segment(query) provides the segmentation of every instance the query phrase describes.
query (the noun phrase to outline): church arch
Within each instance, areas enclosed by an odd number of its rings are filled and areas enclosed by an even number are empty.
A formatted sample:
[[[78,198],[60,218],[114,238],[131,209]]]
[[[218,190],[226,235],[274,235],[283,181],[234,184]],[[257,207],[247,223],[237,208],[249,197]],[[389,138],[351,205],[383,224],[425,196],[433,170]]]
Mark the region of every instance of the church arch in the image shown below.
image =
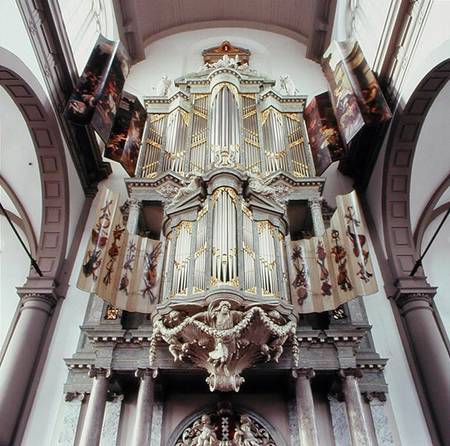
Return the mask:
[[[69,193],[67,169],[63,142],[54,112],[46,94],[33,74],[19,58],[4,48],[0,48],[0,85],[6,90],[21,112],[30,132],[37,155],[42,186],[42,218],[41,229],[37,251],[37,261],[45,277],[53,279],[57,278],[64,259],[66,250],[69,216]],[[36,274],[33,269],[30,273],[33,278]]]
[[[222,423],[219,412],[227,414],[230,420],[229,428],[230,432],[229,440],[233,439],[235,424],[239,425],[241,419],[245,423],[252,426],[252,433],[260,432],[261,437],[256,439],[264,438],[266,442],[260,444],[267,444],[267,446],[287,446],[286,442],[272,425],[264,418],[252,410],[239,406],[236,407],[226,403],[222,405],[220,403],[216,406],[211,406],[205,407],[185,418],[170,435],[167,445],[172,446],[188,446],[190,442],[183,442],[184,438],[187,438],[196,424],[201,424],[203,416],[208,416],[212,421],[212,425],[216,422]],[[231,442],[232,446],[238,446],[235,442]],[[219,441],[222,438],[218,436]],[[220,441],[216,443],[219,445]]]
[[[413,268],[418,255],[418,248],[415,243],[411,226],[409,199],[410,195],[411,175],[414,155],[422,126],[428,111],[441,90],[450,78],[450,59],[446,59],[431,70],[419,84],[409,100],[403,111],[398,111],[394,117],[391,134],[387,149],[384,169],[383,192],[383,215],[387,254],[391,261],[394,278],[407,278]],[[420,269],[415,277],[420,278]]]

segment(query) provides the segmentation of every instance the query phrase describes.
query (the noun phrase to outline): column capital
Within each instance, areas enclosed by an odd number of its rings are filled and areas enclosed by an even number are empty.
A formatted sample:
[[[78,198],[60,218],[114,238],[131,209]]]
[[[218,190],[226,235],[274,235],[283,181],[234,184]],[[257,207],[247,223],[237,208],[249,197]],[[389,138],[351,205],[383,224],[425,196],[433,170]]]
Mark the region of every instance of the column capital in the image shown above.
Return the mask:
[[[399,309],[402,314],[406,314],[406,313],[415,309],[428,309],[433,312],[432,306],[432,302],[434,297],[436,293],[436,288],[428,287],[429,288],[415,289],[406,289],[400,288],[394,296],[394,300]]]
[[[313,368],[295,368],[297,369],[292,369],[292,376],[296,379],[300,378],[301,377],[305,377],[306,379],[310,379],[315,378],[316,374]]]
[[[84,400],[86,396],[86,393],[84,392],[78,393],[80,392],[67,392],[64,397],[64,399],[66,402],[70,402],[75,400],[80,402]]]
[[[321,208],[323,200],[323,197],[319,196],[315,196],[317,197],[312,197],[308,198],[308,203],[310,207],[319,207]]]
[[[154,379],[156,379],[158,375],[158,369],[156,368],[137,368],[137,370],[135,372],[135,376],[138,378],[143,379],[147,376],[149,376]]]
[[[142,201],[134,198],[129,198],[127,201],[128,207],[130,208],[141,209],[143,206]]]
[[[330,402],[331,401],[335,400],[341,403],[345,401],[345,399],[344,395],[342,391],[334,391],[336,392],[331,392],[327,394],[327,398]]]
[[[342,379],[344,380],[348,377],[362,378],[363,376],[363,372],[358,368],[340,368],[338,372],[338,376]]]
[[[40,309],[51,313],[56,305],[58,298],[56,291],[54,287],[48,288],[21,287],[17,287],[17,293],[20,298],[22,303],[22,307],[25,306],[29,307],[36,303],[36,309]]]
[[[375,392],[364,392],[363,394],[366,400],[370,404],[377,404],[375,403],[381,404],[385,402],[387,398],[385,392],[379,392],[373,391]]]
[[[110,378],[111,374],[111,369],[109,368],[95,367],[91,366],[89,367],[88,376],[91,378],[96,378],[103,377],[107,379]]]
[[[124,395],[120,393],[108,392],[107,396],[106,401],[115,403],[123,401],[124,397]]]

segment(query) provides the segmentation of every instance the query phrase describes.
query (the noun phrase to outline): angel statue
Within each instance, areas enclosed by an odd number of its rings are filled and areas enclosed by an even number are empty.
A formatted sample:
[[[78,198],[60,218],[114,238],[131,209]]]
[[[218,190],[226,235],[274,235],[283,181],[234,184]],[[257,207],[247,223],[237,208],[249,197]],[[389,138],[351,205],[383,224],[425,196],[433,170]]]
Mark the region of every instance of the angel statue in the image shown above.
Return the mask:
[[[248,183],[249,189],[258,194],[272,198],[275,202],[283,208],[285,208],[287,203],[286,196],[289,188],[284,185],[269,186],[262,179],[258,173],[254,170],[248,170],[244,173],[248,176]]]
[[[213,303],[210,304],[207,311],[198,314],[193,317],[196,319],[203,319],[204,323],[218,330],[230,330],[241,320],[245,313],[231,309],[231,304],[227,301],[221,301],[215,308]],[[209,354],[209,360],[212,364],[220,369],[227,371],[227,364],[237,349],[237,343],[234,335],[223,337],[214,336],[214,349]]]
[[[202,178],[200,172],[193,172],[186,178],[190,181],[185,186],[181,187],[173,197],[171,205],[178,203],[182,199],[187,196],[197,191],[201,186],[202,182]]]
[[[282,75],[279,80],[279,83],[281,91],[287,95],[292,96],[297,95],[300,93],[299,92],[290,76],[286,74],[287,75]]]
[[[155,86],[154,88],[156,91],[156,96],[167,96],[169,90],[171,86],[172,82],[168,77],[167,75],[164,75],[160,80],[157,85],[155,89]]]
[[[252,428],[253,424],[250,418],[244,414],[240,418],[240,424],[236,427],[233,439],[235,446],[259,446],[263,444],[254,434]]]
[[[218,443],[217,435],[216,435],[214,426],[211,423],[211,418],[205,414],[201,416],[201,420],[194,423],[193,428],[198,430],[198,434],[193,440],[190,446],[216,446]]]

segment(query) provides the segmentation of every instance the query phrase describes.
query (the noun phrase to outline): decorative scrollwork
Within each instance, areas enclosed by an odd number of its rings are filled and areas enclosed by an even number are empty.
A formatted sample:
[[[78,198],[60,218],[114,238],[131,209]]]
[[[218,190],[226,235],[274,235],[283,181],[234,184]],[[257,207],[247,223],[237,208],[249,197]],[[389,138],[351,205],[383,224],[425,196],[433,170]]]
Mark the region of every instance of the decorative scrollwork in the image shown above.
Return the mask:
[[[245,379],[239,375],[243,370],[251,366],[258,360],[273,361],[277,362],[282,354],[284,345],[287,340],[294,337],[296,325],[295,321],[286,321],[285,317],[272,306],[266,306],[266,310],[259,306],[244,307],[236,305],[236,302],[225,300],[211,302],[206,311],[200,311],[190,315],[183,311],[174,309],[164,316],[156,315],[154,323],[154,339],[163,339],[169,346],[169,350],[175,361],[189,360],[198,366],[207,370],[210,376],[206,379],[211,391],[239,391],[241,385]],[[151,363],[155,358],[155,351],[151,349],[150,356]]]
[[[182,433],[176,443],[176,446],[275,446],[275,442],[269,432],[261,424],[248,414],[238,414],[230,409],[220,409],[216,412],[204,413],[190,424]]]

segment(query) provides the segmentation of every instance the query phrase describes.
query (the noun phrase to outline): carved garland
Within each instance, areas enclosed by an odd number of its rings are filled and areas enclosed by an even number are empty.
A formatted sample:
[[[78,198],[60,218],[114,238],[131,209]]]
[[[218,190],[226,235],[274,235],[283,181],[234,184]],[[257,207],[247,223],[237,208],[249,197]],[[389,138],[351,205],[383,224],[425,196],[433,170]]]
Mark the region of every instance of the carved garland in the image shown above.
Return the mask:
[[[289,338],[292,342],[292,351],[294,363],[298,365],[299,357],[298,343],[295,336],[296,324],[293,320],[286,323],[278,311],[273,310],[268,313],[260,307],[255,306],[246,311],[231,311],[230,320],[236,316],[240,321],[230,328],[219,328],[217,322],[215,328],[209,318],[205,315],[205,323],[197,319],[210,311],[189,316],[185,316],[181,311],[173,310],[165,317],[154,320],[154,333],[151,341],[149,354],[150,366],[154,367],[157,341],[162,339],[169,345],[169,349],[175,361],[188,359],[198,366],[208,371],[209,375],[206,381],[209,385],[211,391],[219,390],[224,391],[238,391],[245,379],[239,374],[258,360],[263,358],[267,361],[273,360],[277,363],[283,351],[283,346]],[[217,304],[218,311],[225,306],[232,307],[228,301],[222,301]]]

